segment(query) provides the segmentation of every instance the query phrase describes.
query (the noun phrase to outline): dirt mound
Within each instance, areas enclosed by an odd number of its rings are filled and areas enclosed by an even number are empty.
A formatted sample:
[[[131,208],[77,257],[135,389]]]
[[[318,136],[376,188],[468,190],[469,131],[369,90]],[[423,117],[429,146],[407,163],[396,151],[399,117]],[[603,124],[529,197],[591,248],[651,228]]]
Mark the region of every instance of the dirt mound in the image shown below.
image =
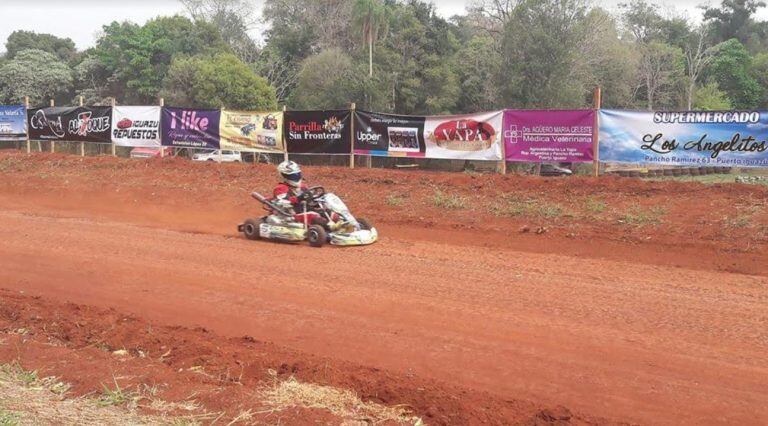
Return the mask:
[[[560,407],[553,410],[536,408],[534,404],[525,401],[503,400],[486,393],[449,385],[413,375],[404,377],[383,370],[306,354],[244,336],[240,338],[224,338],[204,328],[190,329],[183,327],[159,326],[130,315],[68,303],[61,303],[0,290],[0,331],[9,341],[0,346],[0,363],[17,362],[27,370],[36,370],[40,376],[52,375],[73,386],[72,393],[76,396],[98,393],[118,382],[123,391],[161,386],[154,396],[168,403],[182,403],[193,398],[209,412],[224,412],[222,418],[232,420],[249,408],[265,410],[259,390],[270,387],[273,382],[291,379],[352,390],[364,401],[404,408],[423,419],[427,424],[516,423],[549,423],[564,420],[579,424],[595,420],[581,418]],[[337,422],[345,419],[324,413],[292,412],[280,416],[283,421],[309,420],[298,415]],[[267,407],[266,412],[249,419],[266,421],[276,416]]]

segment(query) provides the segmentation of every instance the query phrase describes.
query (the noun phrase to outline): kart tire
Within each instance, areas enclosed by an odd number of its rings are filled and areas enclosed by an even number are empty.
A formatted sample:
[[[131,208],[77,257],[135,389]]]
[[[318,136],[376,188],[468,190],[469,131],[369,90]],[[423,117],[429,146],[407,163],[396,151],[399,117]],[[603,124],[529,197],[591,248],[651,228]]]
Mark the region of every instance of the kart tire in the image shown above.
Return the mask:
[[[313,225],[308,228],[307,233],[307,239],[310,246],[315,247],[322,247],[326,243],[327,239],[327,234],[325,230],[322,226],[318,225]]]
[[[357,219],[358,223],[359,223],[362,230],[370,230],[373,228],[372,227],[368,221],[366,219],[360,218],[361,219]]]
[[[247,239],[252,240],[260,240],[260,226],[263,220],[251,219],[247,219],[243,225],[243,233]]]

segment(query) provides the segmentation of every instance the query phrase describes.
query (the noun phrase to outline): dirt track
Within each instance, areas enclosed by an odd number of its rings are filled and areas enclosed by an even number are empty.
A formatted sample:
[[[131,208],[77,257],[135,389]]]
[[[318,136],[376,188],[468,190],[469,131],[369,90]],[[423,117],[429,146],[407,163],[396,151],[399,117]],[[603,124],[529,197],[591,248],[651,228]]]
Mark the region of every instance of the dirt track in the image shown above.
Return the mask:
[[[255,206],[232,195],[233,188],[173,189],[167,181],[179,182],[191,173],[186,165],[151,163],[148,173],[168,180],[156,187],[138,185],[133,169],[119,171],[117,178],[133,178],[131,186],[105,181],[97,189],[85,184],[94,180],[79,164],[58,164],[54,172],[22,159],[1,176],[15,181],[0,189],[0,287],[91,306],[110,307],[159,324],[203,326],[225,336],[249,336],[324,357],[437,380],[504,399],[529,400],[545,406],[563,405],[589,416],[639,423],[767,423],[768,415],[768,273],[763,240],[740,235],[721,236],[715,224],[699,223],[702,232],[677,253],[671,251],[675,235],[655,228],[625,230],[622,238],[590,238],[603,224],[579,220],[561,223],[545,235],[518,234],[519,219],[497,221],[493,226],[508,231],[483,239],[490,228],[450,230],[452,222],[472,213],[454,212],[432,221],[431,231],[401,225],[407,215],[387,215],[395,207],[360,199],[356,209],[378,210],[370,215],[383,226],[382,242],[364,249],[324,249],[244,241],[226,226]],[[765,203],[766,191],[734,186],[711,190]],[[702,187],[674,189],[713,207],[730,201],[703,197]],[[659,240],[659,246],[637,243],[644,234]],[[647,194],[634,197],[646,204],[658,201]],[[415,206],[408,214],[425,215],[430,210]],[[220,176],[235,168],[215,168]]]

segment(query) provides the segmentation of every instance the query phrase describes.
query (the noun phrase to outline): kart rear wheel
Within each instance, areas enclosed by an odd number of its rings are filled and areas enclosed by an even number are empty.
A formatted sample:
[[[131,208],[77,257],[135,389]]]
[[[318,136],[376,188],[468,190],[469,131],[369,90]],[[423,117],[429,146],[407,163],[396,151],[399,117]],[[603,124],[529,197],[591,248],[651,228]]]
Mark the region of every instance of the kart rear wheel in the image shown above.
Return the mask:
[[[363,230],[370,230],[373,228],[372,227],[368,221],[365,219],[361,218],[357,220],[360,225],[360,228]]]
[[[252,240],[256,240],[260,239],[260,226],[263,220],[259,219],[247,219],[243,225],[243,233],[247,239]]]
[[[313,225],[308,228],[307,233],[307,239],[310,246],[315,247],[322,247],[326,243],[327,239],[327,234],[325,230],[322,226],[318,225]]]

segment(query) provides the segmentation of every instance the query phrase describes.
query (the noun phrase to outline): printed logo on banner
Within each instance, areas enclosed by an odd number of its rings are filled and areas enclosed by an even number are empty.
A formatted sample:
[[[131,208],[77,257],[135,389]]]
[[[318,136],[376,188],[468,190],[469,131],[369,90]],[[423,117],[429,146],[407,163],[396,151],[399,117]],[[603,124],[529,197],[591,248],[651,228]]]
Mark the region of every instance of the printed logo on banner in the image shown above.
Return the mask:
[[[600,157],[602,161],[673,165],[690,165],[768,167],[768,112],[756,111],[696,112],[691,111],[671,112],[639,112],[608,110],[600,110]]]
[[[4,106],[0,105],[0,139],[9,140],[17,140],[26,136],[26,108],[22,105]]]
[[[299,153],[350,154],[350,133],[347,129],[350,118],[350,111],[290,111],[285,113],[285,137],[287,144],[288,152]]]
[[[78,114],[77,117],[69,121],[69,133],[72,134],[86,137],[91,133],[99,133],[107,131],[110,129],[110,117],[107,116],[92,118],[92,111],[83,111]]]
[[[590,110],[505,110],[504,115],[503,135],[506,148],[506,161],[543,162],[589,162],[594,158],[593,151],[593,142],[594,112]]]
[[[283,116],[281,112],[258,112],[236,111],[222,111],[220,128],[221,148],[273,152],[282,151],[282,120]]]
[[[220,120],[220,110],[197,110],[178,108],[162,108],[162,145],[197,148],[218,149],[220,140],[219,128]]]
[[[116,145],[134,147],[160,146],[160,117],[161,107],[157,106],[117,106],[113,108],[112,123],[113,123],[112,132],[112,140]]]
[[[361,111],[356,111],[355,116],[356,123],[355,128],[355,151],[362,154],[384,156],[423,156],[425,145],[423,141],[424,117],[408,116],[402,116],[380,113],[376,113]]]
[[[62,123],[62,115],[57,116],[55,120],[49,120],[45,113],[45,109],[40,109],[35,112],[30,120],[30,125],[32,129],[43,131],[47,129],[54,135],[59,138],[64,138],[65,132]]]
[[[502,159],[501,148],[502,111],[488,113],[453,116],[435,116],[426,118],[425,127],[425,139],[427,144],[426,153],[426,158],[447,158],[471,160],[481,160],[498,161]]]

